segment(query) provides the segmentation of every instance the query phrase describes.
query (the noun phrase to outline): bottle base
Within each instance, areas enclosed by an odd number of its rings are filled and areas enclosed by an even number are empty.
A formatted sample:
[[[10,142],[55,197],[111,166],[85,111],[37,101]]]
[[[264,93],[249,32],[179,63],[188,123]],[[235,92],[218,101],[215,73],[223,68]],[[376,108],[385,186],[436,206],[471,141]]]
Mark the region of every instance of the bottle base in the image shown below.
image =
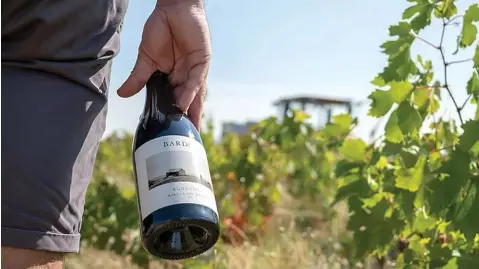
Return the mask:
[[[153,255],[159,258],[171,260],[178,260],[191,258],[199,255],[207,251],[215,245],[219,237],[219,230],[217,224],[210,221],[198,219],[184,219],[182,220],[173,220],[158,226],[154,227],[144,239],[145,248]]]

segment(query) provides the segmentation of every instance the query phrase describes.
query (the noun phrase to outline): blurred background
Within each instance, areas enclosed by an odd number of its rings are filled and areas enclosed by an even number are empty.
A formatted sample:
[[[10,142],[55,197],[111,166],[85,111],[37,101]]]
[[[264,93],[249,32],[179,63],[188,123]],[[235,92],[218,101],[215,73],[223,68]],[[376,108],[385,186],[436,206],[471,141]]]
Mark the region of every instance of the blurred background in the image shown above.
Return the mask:
[[[81,254],[68,257],[67,269],[122,268],[240,268],[244,269],[261,268],[380,268],[377,261],[355,259],[357,251],[347,227],[348,207],[340,203],[330,208],[338,188],[338,179],[333,176],[336,150],[328,146],[335,139],[359,138],[368,143],[383,135],[385,120],[367,116],[369,105],[368,95],[375,89],[371,82],[388,63],[379,46],[388,38],[388,27],[400,21],[403,11],[412,4],[405,0],[327,1],[319,0],[283,1],[274,0],[206,0],[206,8],[212,37],[213,55],[208,80],[205,126],[202,131],[221,215],[224,220],[224,236],[216,248],[196,259],[182,262],[165,262],[149,257],[141,248],[138,236],[138,220],[131,163],[131,134],[136,128],[144,103],[144,91],[128,99],[119,98],[115,92],[129,74],[135,62],[144,23],[153,9],[156,0],[130,1],[121,36],[121,52],[114,60],[109,97],[107,128],[98,155],[93,179],[88,191],[84,222],[82,226],[83,246]],[[459,101],[467,98],[465,89],[473,63],[466,63],[449,68],[449,83]],[[411,58],[415,60],[417,54],[432,61],[435,73],[442,74],[440,54],[423,42],[413,42]],[[442,25],[437,21],[420,33],[422,37],[437,44]],[[451,100],[444,98],[438,115],[457,121],[457,114]],[[459,24],[446,33],[445,44],[451,54],[456,44],[456,37],[462,28]],[[455,1],[459,13],[463,12],[474,0]],[[476,106],[466,106],[462,112],[465,118],[473,118]],[[459,52],[455,57],[461,59],[471,55],[472,48]],[[316,149],[312,150],[308,141],[314,138]],[[325,126],[335,126],[334,133]],[[302,110],[293,112],[287,108]]]
[[[205,0],[212,39],[213,55],[208,80],[208,98],[206,104],[206,116],[214,120],[216,140],[222,136],[223,126],[239,130],[250,121],[258,121],[268,116],[277,115],[282,111],[272,104],[279,99],[307,96],[351,101],[353,108],[353,115],[362,119],[354,131],[355,135],[368,140],[372,128],[376,127],[377,120],[366,115],[368,107],[367,97],[374,88],[370,83],[377,73],[383,69],[386,63],[386,57],[380,53],[380,46],[388,36],[388,27],[400,20],[403,12],[411,4],[407,1],[384,1],[380,0],[348,1],[303,0],[298,2],[265,0],[244,0],[240,2],[229,0]],[[144,91],[129,99],[121,99],[116,94],[116,90],[127,77],[135,62],[144,24],[155,4],[155,0],[145,0],[140,2],[130,1],[121,36],[121,51],[114,61],[111,82],[109,108],[106,136],[119,129],[134,131],[144,104]],[[412,59],[418,54],[433,61],[436,72],[441,72],[440,55],[426,44],[415,41],[412,50]],[[450,83],[453,88],[464,89],[467,81],[471,64],[453,66],[450,71]],[[324,124],[327,113],[324,109],[306,108],[312,117],[310,121],[317,125]],[[438,42],[441,25],[437,22],[420,34],[423,38]],[[446,44],[452,53],[460,26],[454,31],[449,31],[446,37]],[[442,108],[444,114],[456,117],[449,99]],[[458,9],[462,11],[475,1],[472,0],[457,1]],[[459,101],[466,98],[465,91],[457,91]],[[471,49],[458,53],[457,58],[470,54]],[[462,113],[472,115],[474,111],[471,107]],[[336,113],[342,112],[341,107],[335,107]]]

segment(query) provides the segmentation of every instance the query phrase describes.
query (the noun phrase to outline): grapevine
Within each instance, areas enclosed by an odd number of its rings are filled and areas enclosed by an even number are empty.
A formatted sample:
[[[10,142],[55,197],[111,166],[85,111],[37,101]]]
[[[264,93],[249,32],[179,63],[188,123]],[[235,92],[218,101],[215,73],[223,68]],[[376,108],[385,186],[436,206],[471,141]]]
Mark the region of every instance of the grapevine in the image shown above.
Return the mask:
[[[461,112],[468,103],[477,104],[479,95],[479,48],[476,42],[470,59],[449,60],[444,45],[445,33],[452,24],[462,20],[462,28],[457,40],[457,51],[472,47],[477,38],[477,27],[474,23],[479,22],[479,4],[469,6],[463,15],[458,15],[455,1],[410,0],[413,4],[404,11],[403,20],[389,28],[391,39],[380,45],[388,59],[388,64],[372,82],[377,88],[369,97],[372,101],[368,115],[375,117],[389,117],[385,126],[385,135],[379,147],[372,147],[367,150],[361,150],[366,159],[341,161],[336,174],[338,178],[347,173],[349,183],[339,189],[337,199],[346,199],[353,214],[348,223],[348,228],[354,232],[354,258],[364,259],[366,255],[374,255],[381,259],[388,258],[399,268],[479,268],[478,234],[479,230],[479,197],[476,193],[479,186],[478,168],[479,138],[479,109],[474,119],[465,120]],[[454,95],[454,90],[448,82],[448,71],[451,65],[469,63],[473,65],[471,76],[467,83],[467,99],[461,103]],[[411,47],[414,42],[423,42],[439,53],[443,67],[443,74],[434,74],[431,60],[423,60],[419,54],[414,62],[411,57]],[[436,117],[445,94],[451,99],[459,118],[459,122]],[[442,26],[438,45],[421,37],[421,31],[438,19]],[[424,131],[425,122],[428,118],[431,122],[428,130]]]

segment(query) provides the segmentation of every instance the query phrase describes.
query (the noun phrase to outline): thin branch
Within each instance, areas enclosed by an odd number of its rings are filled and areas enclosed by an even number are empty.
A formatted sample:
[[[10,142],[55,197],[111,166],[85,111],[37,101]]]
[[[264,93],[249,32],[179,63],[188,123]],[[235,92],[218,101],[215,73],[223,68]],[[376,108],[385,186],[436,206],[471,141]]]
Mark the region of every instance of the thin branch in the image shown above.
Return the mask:
[[[448,63],[446,60],[444,52],[443,44],[447,23],[445,19],[443,17],[443,25],[441,34],[440,43],[438,49],[440,52],[442,60],[444,67],[444,84],[446,91],[447,89],[448,94],[453,102],[459,117],[461,124],[464,124],[463,119],[461,114],[461,110],[457,103],[456,99],[455,99],[449,86],[447,78],[448,78],[448,72],[447,74],[448,68]]]
[[[441,36],[440,43],[438,48],[440,52],[444,67],[444,81],[445,87],[449,95],[453,102],[459,117],[460,121],[462,125],[464,124],[461,112],[465,105],[468,101],[471,95],[470,94],[464,103],[461,107],[459,107],[453,95],[448,83],[447,79],[448,75],[447,70],[448,72],[448,67],[452,62],[447,62],[445,58],[444,50],[443,45],[444,38],[447,25],[452,22],[454,18],[448,21],[447,21],[443,17],[442,22],[443,20],[443,26]],[[460,211],[467,197],[468,196],[472,186],[472,182],[469,182],[469,185],[466,190],[464,199],[461,202],[458,208],[459,208],[458,212]],[[448,209],[449,210],[450,209],[450,205],[449,204]],[[455,61],[458,62],[465,62],[463,61]]]
[[[445,85],[438,85],[440,86],[434,85],[430,85],[432,86],[426,85],[419,85],[415,87],[416,90],[431,89],[441,88],[445,88]]]
[[[462,111],[472,96],[472,94],[468,95],[468,96],[466,100],[465,100],[463,104],[460,108],[461,112]]]
[[[440,42],[439,47],[439,48],[437,49],[442,50],[443,41],[444,41],[445,32],[446,28],[445,30],[446,22],[444,18],[442,19],[443,23],[443,28],[441,34]]]
[[[436,49],[439,49],[439,47],[435,45],[430,42],[419,36],[414,33],[412,33],[415,37],[416,38],[422,41],[427,44]]]
[[[464,16],[462,15],[458,15],[454,17],[450,19],[450,20],[446,22],[446,26],[452,24],[456,19],[461,18]]]
[[[449,65],[461,63],[468,62],[474,60],[471,58],[467,59],[459,60],[447,62],[446,64]]]

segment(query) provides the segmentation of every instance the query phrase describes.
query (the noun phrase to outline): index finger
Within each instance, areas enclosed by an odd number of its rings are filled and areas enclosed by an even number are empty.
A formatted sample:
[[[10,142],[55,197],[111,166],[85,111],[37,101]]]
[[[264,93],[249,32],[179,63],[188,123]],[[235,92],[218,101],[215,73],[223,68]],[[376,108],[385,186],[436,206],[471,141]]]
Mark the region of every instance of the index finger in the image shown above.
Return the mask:
[[[204,99],[205,101],[206,92],[206,88],[203,84],[199,90],[190,106],[188,110],[188,116],[197,129],[199,132],[200,130],[201,120],[203,115]]]

